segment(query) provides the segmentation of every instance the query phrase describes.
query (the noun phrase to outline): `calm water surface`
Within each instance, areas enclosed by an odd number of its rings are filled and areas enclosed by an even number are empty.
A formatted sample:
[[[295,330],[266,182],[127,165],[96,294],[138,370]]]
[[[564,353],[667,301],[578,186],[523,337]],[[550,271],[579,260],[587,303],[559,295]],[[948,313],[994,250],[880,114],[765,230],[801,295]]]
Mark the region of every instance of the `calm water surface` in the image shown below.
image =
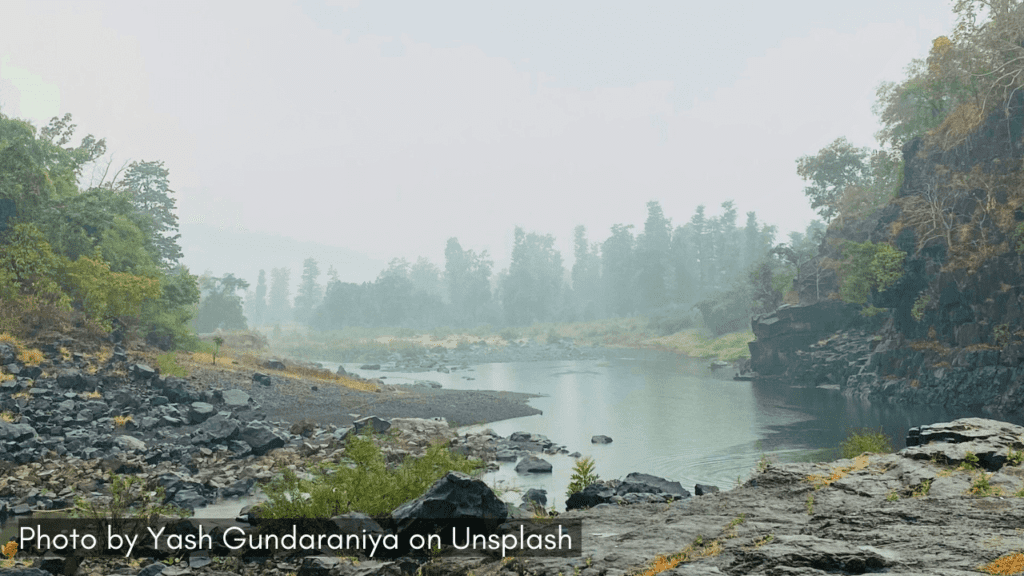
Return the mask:
[[[386,376],[388,383],[400,384],[433,379],[447,388],[515,391],[543,395],[529,402],[544,414],[467,427],[463,431],[490,428],[504,437],[518,430],[539,433],[570,449],[595,458],[600,478],[621,478],[631,472],[643,472],[679,481],[690,490],[698,482],[729,488],[747,477],[765,453],[784,461],[813,457],[815,452],[836,447],[855,428],[883,429],[901,449],[908,427],[983,414],[966,410],[953,411],[935,407],[876,406],[842,397],[837,390],[734,381],[732,368],[712,372],[707,362],[654,351],[612,349],[603,360],[506,363],[475,365],[472,371],[409,374],[359,370],[358,364],[345,364],[346,369],[367,377]],[[499,488],[510,489],[505,499],[517,501],[516,492],[529,487],[544,487],[559,507],[563,506],[573,460],[564,456],[543,457],[555,466],[552,475],[517,475],[513,463],[503,463],[501,471],[486,475],[486,480]],[[590,437],[600,434],[613,437],[612,444],[591,445]]]

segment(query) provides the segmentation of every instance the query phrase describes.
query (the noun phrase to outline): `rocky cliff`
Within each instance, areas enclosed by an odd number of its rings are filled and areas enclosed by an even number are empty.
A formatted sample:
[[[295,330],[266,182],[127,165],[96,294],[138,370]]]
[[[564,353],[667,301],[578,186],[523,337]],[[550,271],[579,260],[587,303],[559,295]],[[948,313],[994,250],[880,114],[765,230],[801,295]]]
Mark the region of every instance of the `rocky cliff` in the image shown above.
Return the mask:
[[[803,305],[753,320],[756,342],[751,343],[752,367],[757,373],[793,378],[811,383],[838,383],[847,395],[871,400],[983,407],[998,413],[1024,408],[1024,233],[1024,97],[1019,94],[973,129],[962,134],[934,133],[913,140],[903,148],[904,176],[896,199],[872,214],[832,225],[822,243],[817,263],[819,274],[803,274],[798,290]],[[885,291],[872,290],[867,304],[883,312],[859,323],[849,320],[848,309],[835,305],[823,314],[822,302],[837,296],[841,279],[827,263],[840,261],[843,244],[868,241],[890,244],[906,254],[899,280]]]

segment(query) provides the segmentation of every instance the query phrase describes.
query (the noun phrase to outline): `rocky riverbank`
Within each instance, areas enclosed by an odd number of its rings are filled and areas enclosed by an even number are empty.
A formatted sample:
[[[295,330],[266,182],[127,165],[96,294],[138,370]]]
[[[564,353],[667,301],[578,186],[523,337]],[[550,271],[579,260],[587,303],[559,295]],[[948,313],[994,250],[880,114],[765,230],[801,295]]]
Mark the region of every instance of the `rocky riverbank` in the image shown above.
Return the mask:
[[[215,575],[229,574],[366,575],[418,570],[425,574],[579,574],[588,576],[646,574],[813,575],[831,573],[860,574],[870,572],[948,576],[974,574],[990,563],[1024,568],[1024,535],[1024,428],[995,421],[973,418],[912,429],[905,449],[895,454],[868,454],[828,463],[764,464],[745,485],[728,491],[708,491],[698,497],[680,493],[671,485],[655,486],[661,479],[634,477],[592,486],[586,492],[608,500],[557,515],[553,521],[582,520],[582,556],[574,558],[495,558],[375,559],[318,555],[245,561],[239,558],[198,555],[172,563],[134,564],[116,558],[85,558],[77,569],[78,574]],[[420,498],[394,511],[397,518],[430,502],[451,502],[452,509],[477,514],[482,506],[514,516],[523,512],[499,503],[483,484],[451,473]],[[41,576],[46,573],[18,566],[0,573]],[[621,494],[650,493],[644,502],[631,503]]]

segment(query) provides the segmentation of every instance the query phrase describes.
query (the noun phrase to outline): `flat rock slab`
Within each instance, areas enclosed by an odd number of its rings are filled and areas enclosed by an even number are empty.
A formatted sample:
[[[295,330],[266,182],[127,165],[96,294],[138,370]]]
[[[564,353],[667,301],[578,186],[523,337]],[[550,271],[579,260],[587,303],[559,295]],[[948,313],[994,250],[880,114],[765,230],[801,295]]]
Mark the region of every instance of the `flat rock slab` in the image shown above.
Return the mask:
[[[545,460],[532,455],[524,458],[518,462],[515,468],[516,472],[521,474],[530,473],[551,473],[553,469],[552,465]]]

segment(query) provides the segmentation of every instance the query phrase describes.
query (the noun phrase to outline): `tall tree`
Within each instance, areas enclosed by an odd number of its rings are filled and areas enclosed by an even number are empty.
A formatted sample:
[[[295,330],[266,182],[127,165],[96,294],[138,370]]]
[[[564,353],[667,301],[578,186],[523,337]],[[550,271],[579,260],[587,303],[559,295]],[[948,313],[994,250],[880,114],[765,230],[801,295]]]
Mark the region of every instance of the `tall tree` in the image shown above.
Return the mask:
[[[648,215],[644,225],[644,232],[636,239],[637,250],[639,301],[641,311],[650,312],[667,304],[667,288],[669,253],[671,246],[671,221],[664,216],[660,203],[651,200],[647,205]]]
[[[322,288],[318,283],[320,272],[316,259],[308,258],[303,262],[303,270],[300,283],[294,304],[294,316],[296,321],[309,324],[314,309],[319,303],[322,297]]]
[[[868,150],[855,147],[841,136],[814,156],[803,156],[797,160],[797,173],[809,184],[804,188],[805,195],[811,200],[811,207],[817,210],[827,223],[838,214],[842,198],[848,187],[865,185],[869,172],[867,162]]]
[[[169,172],[162,161],[151,162],[133,162],[128,168],[121,183],[122,187],[129,192],[132,203],[138,212],[147,216],[151,219],[153,242],[156,249],[158,262],[167,269],[175,266],[182,256],[182,252],[178,243],[180,236],[178,232],[178,218],[175,212],[176,201],[171,197],[172,191],[169,186]]]
[[[602,243],[602,276],[607,310],[618,315],[628,315],[634,312],[636,308],[635,287],[636,270],[635,255],[635,239],[632,232],[633,225],[616,224],[612,226],[611,236]]]
[[[516,227],[514,233],[514,243],[508,275],[504,280],[502,287],[503,304],[506,317],[513,325],[554,319],[561,298],[563,269],[561,255],[554,248],[554,237],[550,235],[540,235],[532,232],[527,234],[521,227]]]
[[[599,304],[601,288],[600,283],[600,249],[598,244],[590,244],[588,240],[586,230],[582,224],[574,229],[574,262],[571,273],[573,297],[582,319],[586,321],[596,319]]]
[[[445,279],[448,289],[449,301],[452,307],[454,321],[459,322],[475,321],[479,319],[482,309],[491,299],[490,279],[492,263],[486,250],[478,254],[471,250],[463,250],[457,239],[453,237],[448,240],[445,251]]]
[[[247,328],[247,323],[243,311],[242,300],[237,291],[246,289],[250,284],[246,281],[236,277],[232,274],[227,274],[221,278],[205,275],[200,278],[200,288],[204,294],[194,321],[194,325],[199,332],[212,332],[217,329],[232,330],[243,330]]]
[[[269,294],[268,310],[269,322],[276,323],[290,320],[291,316],[291,308],[289,302],[289,284],[290,270],[287,268],[275,268],[271,270],[271,278]]]

